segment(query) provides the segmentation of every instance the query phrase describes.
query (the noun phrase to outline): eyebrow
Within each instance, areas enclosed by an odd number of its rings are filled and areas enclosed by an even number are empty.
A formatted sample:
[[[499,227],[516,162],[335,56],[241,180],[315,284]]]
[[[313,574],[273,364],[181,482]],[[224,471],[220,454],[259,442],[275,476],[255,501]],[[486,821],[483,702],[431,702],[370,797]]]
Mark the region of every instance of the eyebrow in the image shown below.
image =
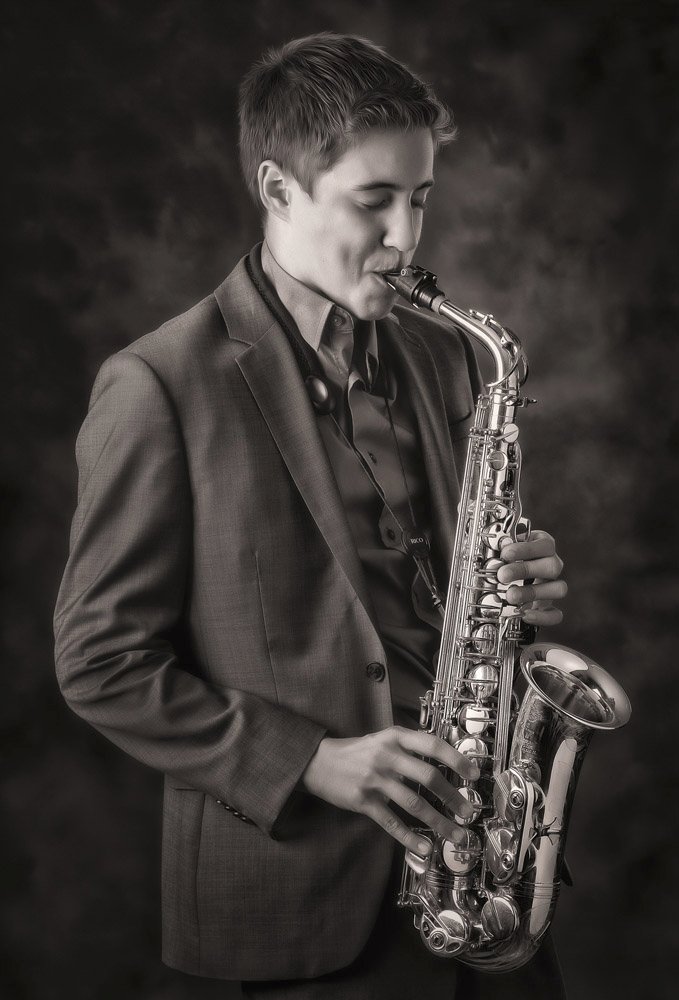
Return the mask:
[[[368,191],[378,189],[384,189],[396,191],[401,191],[405,190],[402,186],[386,181],[378,181],[357,186],[353,189],[356,191]],[[418,191],[424,189],[433,187],[434,180],[427,180],[414,189]]]

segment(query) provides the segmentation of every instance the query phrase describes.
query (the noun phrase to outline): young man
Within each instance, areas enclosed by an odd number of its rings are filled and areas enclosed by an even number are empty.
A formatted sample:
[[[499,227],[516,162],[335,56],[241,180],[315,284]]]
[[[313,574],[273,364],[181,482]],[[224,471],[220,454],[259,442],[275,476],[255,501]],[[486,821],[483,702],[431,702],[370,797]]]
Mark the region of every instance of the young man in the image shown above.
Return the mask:
[[[514,995],[513,989],[558,996],[558,975],[550,954],[510,977],[479,977],[428,954],[394,900],[402,847],[423,850],[405,815],[446,835],[470,807],[425,756],[473,779],[477,766],[450,746],[415,729],[418,699],[430,684],[439,633],[434,605],[403,543],[404,532],[426,533],[439,586],[446,586],[464,452],[479,381],[472,350],[449,326],[396,304],[383,274],[410,262],[418,243],[437,147],[451,138],[450,116],[425,84],[371,43],[352,37],[320,35],[296,41],[269,55],[248,74],[241,91],[241,156],[246,182],[264,213],[264,238],[209,298],[107,361],[99,373],[77,447],[81,483],[69,557],[56,612],[57,672],[70,707],[123,749],[166,774],[163,849],[164,961],[199,976],[243,980],[248,996],[404,997],[460,995]],[[551,536],[535,531],[528,541],[504,548],[502,580],[536,578],[536,584],[510,587],[509,598],[533,625],[557,622],[562,614],[548,604],[567,590]],[[428,787],[438,806],[413,793],[406,780]]]

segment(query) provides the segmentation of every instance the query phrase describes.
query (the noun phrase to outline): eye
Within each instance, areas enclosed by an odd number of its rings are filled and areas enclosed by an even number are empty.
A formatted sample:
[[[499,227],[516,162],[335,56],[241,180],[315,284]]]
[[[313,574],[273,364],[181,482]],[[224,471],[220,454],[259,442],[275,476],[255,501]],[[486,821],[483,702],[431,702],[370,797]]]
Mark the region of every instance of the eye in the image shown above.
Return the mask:
[[[427,202],[411,202],[411,206],[413,209],[417,209],[422,211],[426,211],[427,206]]]
[[[388,198],[384,198],[377,202],[365,203],[361,203],[361,206],[365,209],[370,210],[374,210],[378,211],[388,207],[390,201]]]

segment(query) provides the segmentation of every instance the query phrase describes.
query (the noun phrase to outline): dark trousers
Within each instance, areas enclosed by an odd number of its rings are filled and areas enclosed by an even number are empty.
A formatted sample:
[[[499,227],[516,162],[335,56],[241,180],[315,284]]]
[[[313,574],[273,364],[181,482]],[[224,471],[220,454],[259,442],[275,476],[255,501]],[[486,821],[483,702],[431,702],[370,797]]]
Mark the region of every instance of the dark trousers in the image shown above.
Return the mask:
[[[442,959],[428,952],[413,925],[411,912],[397,908],[395,901],[401,877],[401,861],[399,857],[393,871],[376,925],[363,951],[351,965],[313,980],[263,981],[242,983],[243,995],[254,1000],[565,1000],[566,995],[556,954],[549,934],[535,957],[527,965],[511,973],[495,974],[477,972],[451,959]],[[309,928],[311,948],[314,928]]]

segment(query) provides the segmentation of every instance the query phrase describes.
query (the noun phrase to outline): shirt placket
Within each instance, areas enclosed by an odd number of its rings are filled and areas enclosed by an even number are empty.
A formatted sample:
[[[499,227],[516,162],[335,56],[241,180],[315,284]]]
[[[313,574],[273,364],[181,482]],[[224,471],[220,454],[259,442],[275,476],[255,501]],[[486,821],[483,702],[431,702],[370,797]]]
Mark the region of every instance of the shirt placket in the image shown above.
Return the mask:
[[[402,529],[409,525],[406,488],[395,451],[396,443],[391,440],[385,414],[378,411],[387,405],[383,402],[367,395],[361,375],[355,370],[350,375],[347,394],[349,414],[354,431],[353,443],[378,486],[386,502],[381,512],[378,524],[380,538],[384,547],[405,553],[402,537]]]

